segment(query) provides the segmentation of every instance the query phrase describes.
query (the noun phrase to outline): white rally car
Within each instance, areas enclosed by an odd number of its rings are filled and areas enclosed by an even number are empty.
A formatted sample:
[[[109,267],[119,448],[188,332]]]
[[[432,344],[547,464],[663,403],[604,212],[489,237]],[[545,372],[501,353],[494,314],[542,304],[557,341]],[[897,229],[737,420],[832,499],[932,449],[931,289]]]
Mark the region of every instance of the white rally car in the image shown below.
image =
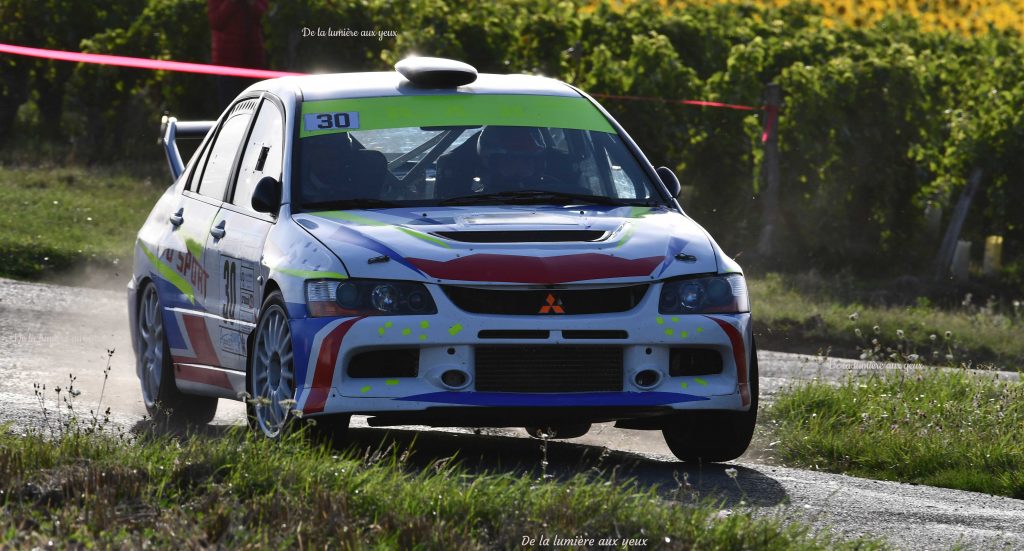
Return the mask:
[[[138,372],[147,409],[174,422],[206,423],[213,418],[218,398],[248,399],[251,425],[270,438],[278,435],[293,416],[313,417],[342,431],[352,415],[365,415],[372,427],[403,424],[475,427],[525,427],[557,437],[582,436],[592,423],[615,421],[620,428],[662,430],[669,447],[681,460],[724,461],[742,455],[751,439],[757,413],[757,366],[746,285],[741,269],[675,201],[681,185],[669,168],[654,169],[622,127],[590,96],[563,82],[534,76],[478,74],[469,64],[434,58],[408,58],[393,71],[277,78],[250,86],[214,123],[166,121],[164,140],[175,182],[157,203],[138,235],[128,299]],[[189,134],[206,137],[184,167],[175,140]]]

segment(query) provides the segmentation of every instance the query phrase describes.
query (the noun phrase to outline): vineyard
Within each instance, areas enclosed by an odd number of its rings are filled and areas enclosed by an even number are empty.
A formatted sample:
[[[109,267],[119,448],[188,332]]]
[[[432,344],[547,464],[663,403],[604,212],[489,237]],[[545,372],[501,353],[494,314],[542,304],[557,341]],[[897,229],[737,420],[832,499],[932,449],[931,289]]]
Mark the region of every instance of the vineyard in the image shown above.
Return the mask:
[[[1020,0],[949,0],[931,1],[907,0],[811,0],[809,4],[821,10],[824,25],[831,28],[844,24],[857,27],[871,26],[878,23],[887,17],[902,16],[913,18],[924,31],[950,31],[966,34],[980,34],[992,31],[1014,31],[1024,35],[1024,3]],[[657,1],[664,11],[685,10],[688,5],[707,6],[727,3],[731,0],[692,0],[681,2]],[[759,2],[748,2],[756,6],[778,8],[796,3],[791,0],[766,0]],[[612,4],[618,11],[628,9],[639,2],[635,0],[618,0]],[[595,3],[588,8],[593,9]]]
[[[411,2],[305,0],[276,3],[263,22],[271,68],[310,72],[384,70],[409,53],[459,58],[486,72],[525,72],[558,77],[593,93],[651,97],[650,101],[608,99],[602,101],[657,163],[676,168],[687,190],[685,209],[717,236],[725,250],[749,266],[761,228],[761,114],[681,105],[661,99],[697,99],[760,106],[766,83],[780,83],[785,101],[779,118],[781,232],[787,247],[763,263],[773,269],[795,268],[889,276],[928,274],[950,215],[971,173],[983,175],[962,236],[974,242],[974,264],[980,264],[981,244],[988,235],[1004,236],[1004,264],[997,276],[1005,284],[1019,286],[1024,279],[1024,191],[1019,178],[1024,172],[1024,44],[1018,34],[1024,12],[1016,3],[960,2],[929,9],[911,1],[840,2],[725,4],[710,0],[679,6],[654,1],[616,2],[525,0],[506,2],[415,0]],[[180,117],[211,118],[217,113],[209,77],[8,58],[0,58],[0,154],[15,160],[24,152],[53,151],[58,160],[97,162],[128,159],[161,162],[154,140],[160,115],[167,111]],[[203,0],[133,0],[112,5],[96,0],[0,0],[0,37],[24,45],[203,62],[209,61],[209,34]],[[396,31],[396,38],[302,38],[303,27]]]

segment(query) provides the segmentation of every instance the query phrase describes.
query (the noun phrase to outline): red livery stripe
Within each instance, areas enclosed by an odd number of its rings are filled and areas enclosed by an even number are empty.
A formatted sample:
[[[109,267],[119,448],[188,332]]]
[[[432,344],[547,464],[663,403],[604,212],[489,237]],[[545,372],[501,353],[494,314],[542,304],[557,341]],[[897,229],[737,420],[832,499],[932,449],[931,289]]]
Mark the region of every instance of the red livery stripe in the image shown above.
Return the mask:
[[[234,390],[226,373],[217,369],[209,368],[186,364],[175,364],[175,375],[176,379],[205,384],[230,390]]]
[[[218,366],[219,360],[208,333],[204,317],[182,314],[182,320],[184,324],[185,332],[191,345],[193,356],[172,355],[172,362],[177,363],[189,363]]]
[[[194,363],[205,365],[211,365],[215,366],[219,365],[219,360],[209,335],[204,317],[183,314],[182,319],[195,356],[190,362],[189,359],[182,357],[174,357],[176,362],[183,361],[183,363]]]
[[[322,340],[318,355],[311,388],[303,409],[303,413],[315,413],[323,411],[333,379],[334,369],[340,352],[340,348],[344,337],[352,326],[364,317],[359,317],[345,321],[336,327]]]
[[[738,384],[741,397],[741,404],[745,406],[749,405],[751,401],[744,341],[738,330],[730,324],[722,320],[708,316],[705,316],[717,323],[729,337],[733,349],[734,359],[737,366]]]
[[[451,280],[543,284],[553,284],[596,279],[648,276],[664,260],[663,256],[628,259],[596,253],[581,254],[546,257],[488,254],[475,254],[446,261],[412,258],[406,260],[431,277]]]

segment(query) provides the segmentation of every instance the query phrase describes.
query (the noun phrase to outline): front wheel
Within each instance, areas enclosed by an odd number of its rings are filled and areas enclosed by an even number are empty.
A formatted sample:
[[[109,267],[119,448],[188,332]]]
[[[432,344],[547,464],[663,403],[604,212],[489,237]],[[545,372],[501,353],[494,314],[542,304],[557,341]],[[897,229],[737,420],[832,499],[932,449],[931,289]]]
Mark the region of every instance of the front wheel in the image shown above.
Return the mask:
[[[280,292],[274,291],[265,300],[257,324],[249,357],[249,383],[252,399],[248,401],[247,408],[250,425],[268,438],[277,438],[284,432],[293,417],[291,411],[295,403],[295,382],[291,334],[284,300]]]
[[[678,459],[685,462],[722,462],[736,459],[746,451],[752,439],[757,417],[758,399],[758,372],[756,344],[752,344],[749,373],[751,401],[750,409],[745,412],[723,411],[694,411],[677,413],[668,421],[663,431],[663,435],[669,448]]]
[[[174,379],[171,357],[163,325],[163,312],[155,285],[148,281],[141,291],[136,315],[137,361],[140,375],[143,399],[148,413],[158,423],[179,426],[191,424],[207,424],[214,418],[218,402],[217,398],[188,395],[180,392]]]

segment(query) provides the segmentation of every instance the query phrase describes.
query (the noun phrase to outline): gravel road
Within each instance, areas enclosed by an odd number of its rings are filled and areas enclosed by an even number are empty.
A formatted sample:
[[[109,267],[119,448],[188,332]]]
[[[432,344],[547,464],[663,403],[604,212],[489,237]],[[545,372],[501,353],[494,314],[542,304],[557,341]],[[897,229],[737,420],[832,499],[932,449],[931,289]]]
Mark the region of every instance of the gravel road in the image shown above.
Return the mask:
[[[586,436],[566,442],[551,442],[546,451],[551,473],[573,472],[592,467],[611,468],[644,484],[658,486],[669,495],[685,499],[692,493],[679,490],[684,474],[696,493],[721,497],[724,509],[748,505],[758,514],[808,521],[817,529],[827,529],[841,535],[878,537],[902,549],[947,549],[958,544],[970,549],[1024,549],[1024,501],[967,492],[871,480],[773,465],[770,447],[761,443],[732,465],[684,468],[672,458],[659,433],[618,429],[600,424]],[[42,398],[53,424],[57,400],[56,386],[66,393],[70,373],[80,394],[73,402],[78,412],[88,417],[102,396],[101,410],[110,407],[113,424],[129,429],[139,424],[145,412],[135,375],[127,324],[127,310],[124,292],[0,280],[0,423],[10,422],[13,431],[42,427],[45,423],[34,385],[47,385]],[[416,454],[422,459],[446,457],[457,451],[462,459],[492,468],[535,469],[541,460],[539,444],[520,430],[487,430],[478,435],[466,430],[371,429],[357,417],[353,434],[358,444],[376,447],[386,440],[408,441],[417,433]],[[767,400],[791,383],[814,378],[833,382],[893,367],[870,363],[764,351],[759,356],[763,400]],[[212,431],[244,422],[244,409],[239,403],[222,400]],[[111,349],[109,379],[103,379]],[[999,377],[1018,378],[1017,373],[997,373]],[[730,467],[737,470],[735,481],[725,470]]]

